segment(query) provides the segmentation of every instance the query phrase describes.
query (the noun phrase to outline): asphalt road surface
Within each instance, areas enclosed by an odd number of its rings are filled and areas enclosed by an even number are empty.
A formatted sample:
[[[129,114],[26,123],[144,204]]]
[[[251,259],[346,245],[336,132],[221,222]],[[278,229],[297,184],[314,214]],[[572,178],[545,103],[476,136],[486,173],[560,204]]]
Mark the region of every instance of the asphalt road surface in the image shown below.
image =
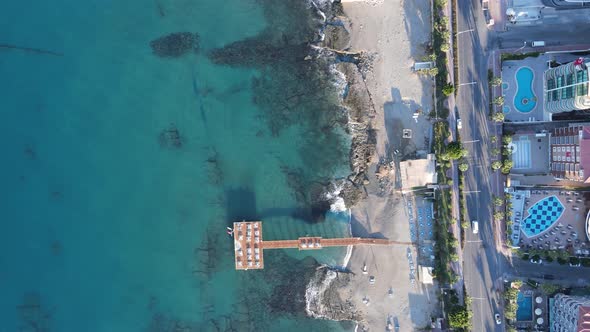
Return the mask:
[[[473,234],[471,228],[467,228],[463,256],[463,276],[467,293],[473,300],[472,305],[473,317],[472,321],[473,331],[505,331],[505,324],[497,325],[494,318],[494,313],[500,313],[503,317],[503,304],[501,298],[502,285],[504,278],[530,278],[539,279],[548,274],[555,276],[553,282],[574,285],[585,285],[590,279],[588,269],[551,264],[535,265],[517,258],[513,262],[496,249],[501,247],[501,234],[500,225],[493,221],[492,194],[500,195],[503,190],[498,172],[491,172],[490,136],[499,135],[502,128],[488,121],[489,107],[489,98],[487,77],[488,63],[491,54],[499,49],[517,49],[534,40],[544,40],[547,46],[579,45],[588,44],[587,37],[590,33],[590,18],[588,10],[558,11],[552,8],[544,10],[543,24],[524,26],[509,26],[507,31],[498,33],[487,30],[479,1],[458,0],[458,31],[459,79],[455,82],[459,89],[456,101],[456,109],[451,111],[450,124],[454,125],[455,118],[453,113],[457,112],[462,121],[461,138],[469,152],[470,169],[466,173],[465,192],[467,196],[467,205],[469,220],[477,220],[479,224],[479,234]],[[533,51],[531,47],[519,51]]]
[[[473,300],[472,304],[473,318],[473,331],[504,331],[504,323],[497,325],[493,314],[504,312],[501,297],[502,276],[507,266],[506,257],[496,250],[496,224],[492,219],[492,194],[500,188],[498,176],[490,170],[490,136],[501,130],[499,126],[489,123],[488,118],[488,97],[487,73],[489,54],[487,50],[491,48],[490,32],[486,28],[479,1],[458,1],[458,50],[460,59],[459,76],[459,89],[456,103],[456,107],[463,124],[461,136],[463,142],[473,141],[463,145],[469,150],[470,169],[466,172],[465,189],[469,219],[479,221],[479,234],[473,234],[471,228],[467,228],[463,255],[464,269],[464,280],[467,293]]]

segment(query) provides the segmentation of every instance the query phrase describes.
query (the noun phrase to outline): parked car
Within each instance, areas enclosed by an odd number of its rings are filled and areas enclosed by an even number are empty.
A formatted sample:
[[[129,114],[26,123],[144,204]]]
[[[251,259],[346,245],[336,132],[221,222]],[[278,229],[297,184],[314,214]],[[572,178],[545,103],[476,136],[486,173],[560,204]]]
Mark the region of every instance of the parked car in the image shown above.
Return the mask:
[[[581,265],[582,264],[578,262],[577,264],[569,263],[569,266],[572,267],[580,267]]]
[[[369,282],[371,285],[375,284],[375,278],[374,276],[370,276],[369,278]]]
[[[543,260],[541,258],[535,259],[536,258],[531,258],[530,261],[531,263],[536,264],[542,264]]]
[[[457,129],[460,130],[462,129],[462,121],[459,117],[457,120]]]
[[[495,317],[496,324],[500,325],[502,323],[501,318],[499,313],[497,313],[493,316]]]

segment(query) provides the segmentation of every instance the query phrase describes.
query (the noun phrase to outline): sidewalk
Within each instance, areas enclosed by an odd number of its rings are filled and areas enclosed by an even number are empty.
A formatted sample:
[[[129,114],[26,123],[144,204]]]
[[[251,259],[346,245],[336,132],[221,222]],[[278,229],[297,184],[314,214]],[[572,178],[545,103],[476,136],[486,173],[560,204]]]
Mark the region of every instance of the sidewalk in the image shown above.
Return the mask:
[[[451,195],[452,217],[455,222],[450,230],[455,238],[460,241],[461,235],[459,200],[459,189],[458,187],[459,177],[457,161],[452,161],[451,178],[453,182]],[[463,291],[463,255],[462,246],[457,247],[458,262],[451,262],[451,268],[458,277],[458,281],[452,287],[457,293],[460,302],[463,303],[464,296]],[[453,141],[458,139],[457,128],[457,110],[455,100],[455,95],[451,94],[446,101],[446,105],[450,111],[448,120],[451,137],[449,138]],[[447,53],[447,71],[449,74],[449,81],[457,88],[458,82],[455,81],[454,73],[453,48],[454,38],[451,37],[449,50]],[[454,22],[451,21],[452,16],[451,14],[453,1],[449,1],[444,12],[449,19],[449,25],[450,36],[454,35]]]
[[[506,24],[507,22],[505,12],[506,14],[507,5],[506,0],[489,0],[489,9],[491,17],[494,21],[494,25],[488,27],[488,29],[501,32],[506,30]]]

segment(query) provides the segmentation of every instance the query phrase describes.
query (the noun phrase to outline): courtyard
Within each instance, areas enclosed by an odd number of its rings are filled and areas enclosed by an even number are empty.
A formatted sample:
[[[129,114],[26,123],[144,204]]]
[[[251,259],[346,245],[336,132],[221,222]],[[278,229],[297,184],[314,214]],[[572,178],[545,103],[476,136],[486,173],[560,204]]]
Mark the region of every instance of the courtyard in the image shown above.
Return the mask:
[[[582,254],[590,248],[586,232],[586,216],[589,207],[583,193],[571,191],[557,190],[550,191],[544,190],[518,190],[512,194],[513,213],[511,229],[512,233],[511,238],[513,244],[523,249],[556,250],[571,250],[573,254],[577,251]]]

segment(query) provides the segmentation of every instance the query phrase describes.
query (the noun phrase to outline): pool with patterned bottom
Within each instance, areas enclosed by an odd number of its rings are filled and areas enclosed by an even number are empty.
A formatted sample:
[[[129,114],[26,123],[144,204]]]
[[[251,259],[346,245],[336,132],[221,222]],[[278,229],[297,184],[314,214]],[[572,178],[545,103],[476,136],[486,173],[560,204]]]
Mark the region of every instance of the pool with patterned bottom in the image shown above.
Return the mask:
[[[561,216],[564,210],[564,206],[563,205],[556,196],[549,196],[539,201],[528,209],[528,215],[521,223],[521,229],[527,237],[534,237],[539,235],[551,227]]]

